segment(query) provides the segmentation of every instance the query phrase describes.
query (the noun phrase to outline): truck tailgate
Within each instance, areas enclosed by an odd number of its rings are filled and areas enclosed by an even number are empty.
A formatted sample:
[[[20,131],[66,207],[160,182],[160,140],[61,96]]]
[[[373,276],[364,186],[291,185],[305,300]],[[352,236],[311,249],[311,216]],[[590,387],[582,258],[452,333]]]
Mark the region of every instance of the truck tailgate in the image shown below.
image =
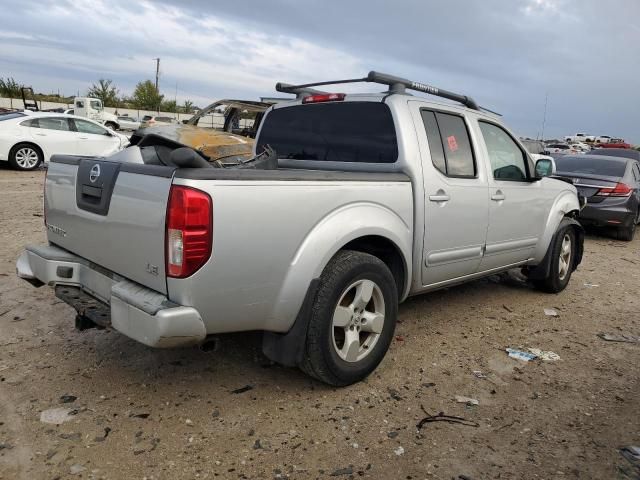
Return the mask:
[[[104,268],[161,293],[166,293],[165,262],[165,223],[166,209],[173,172],[173,168],[112,162],[101,159],[62,156],[51,158],[45,186],[45,211],[48,240],[53,243]]]

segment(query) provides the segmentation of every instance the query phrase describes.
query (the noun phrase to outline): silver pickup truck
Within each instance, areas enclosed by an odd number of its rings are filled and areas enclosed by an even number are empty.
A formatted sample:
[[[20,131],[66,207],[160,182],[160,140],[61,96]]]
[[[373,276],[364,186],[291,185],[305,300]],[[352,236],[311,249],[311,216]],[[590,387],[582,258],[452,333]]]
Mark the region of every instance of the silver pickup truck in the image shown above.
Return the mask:
[[[411,296],[518,267],[537,288],[554,294],[563,290],[582,258],[583,230],[575,219],[581,206],[573,185],[553,178],[553,160],[543,159],[535,164],[515,136],[501,124],[498,116],[477,106],[472,98],[374,71],[360,81],[388,85],[388,92],[369,94],[326,93],[306,86],[277,85],[277,90],[297,95],[295,100],[273,106],[266,113],[256,139],[256,153],[269,146],[277,152],[277,169],[220,168],[193,151],[168,143],[135,146],[112,158],[52,157],[45,183],[45,221],[49,245],[28,245],[17,261],[17,275],[36,285],[48,284],[77,311],[77,328],[109,327],[151,347],[172,347],[203,343],[215,333],[263,330],[263,351],[269,358],[287,366],[295,366],[331,385],[346,385],[361,380],[377,367],[392,341],[399,302]],[[410,89],[461,103],[412,95]]]

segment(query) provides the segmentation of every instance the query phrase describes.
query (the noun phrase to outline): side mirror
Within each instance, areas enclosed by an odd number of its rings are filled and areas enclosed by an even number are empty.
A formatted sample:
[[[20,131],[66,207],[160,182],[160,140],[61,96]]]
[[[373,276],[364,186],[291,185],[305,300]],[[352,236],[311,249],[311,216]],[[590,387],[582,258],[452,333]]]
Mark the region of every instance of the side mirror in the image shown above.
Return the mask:
[[[555,174],[556,170],[555,161],[552,159],[543,158],[536,161],[535,168],[535,173],[537,178],[541,178],[551,176]]]

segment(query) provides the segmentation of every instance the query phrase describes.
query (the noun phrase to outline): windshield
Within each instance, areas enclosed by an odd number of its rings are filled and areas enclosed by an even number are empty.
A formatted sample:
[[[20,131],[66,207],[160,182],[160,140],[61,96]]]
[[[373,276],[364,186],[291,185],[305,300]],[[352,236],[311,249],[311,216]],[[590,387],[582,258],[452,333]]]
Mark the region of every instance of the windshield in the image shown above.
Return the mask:
[[[556,171],[564,173],[598,175],[613,177],[623,177],[626,169],[626,162],[618,160],[609,160],[605,158],[592,156],[582,156],[578,157],[568,156],[556,158]]]

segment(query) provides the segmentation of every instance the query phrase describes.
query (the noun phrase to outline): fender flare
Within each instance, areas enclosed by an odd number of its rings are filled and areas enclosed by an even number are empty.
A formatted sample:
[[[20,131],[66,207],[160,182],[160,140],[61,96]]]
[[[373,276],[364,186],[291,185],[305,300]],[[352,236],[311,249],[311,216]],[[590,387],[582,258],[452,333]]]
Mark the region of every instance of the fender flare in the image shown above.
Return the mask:
[[[556,198],[547,218],[545,225],[544,233],[537,245],[536,249],[534,253],[534,258],[542,262],[552,242],[552,240],[564,219],[570,216],[572,212],[580,212],[580,204],[576,193],[570,190],[564,190]]]
[[[551,253],[552,247],[558,235],[566,228],[573,228],[576,234],[576,253],[573,259],[572,271],[575,271],[582,260],[584,248],[584,238],[585,234],[584,229],[580,223],[573,218],[568,217],[564,217],[561,221],[553,235],[543,259],[540,263],[528,271],[527,276],[529,280],[541,280],[547,277],[551,269]]]
[[[304,353],[308,323],[313,303],[320,284],[320,275],[331,258],[348,243],[359,238],[372,235],[384,237],[393,243],[398,249],[405,263],[405,291],[400,298],[405,296],[411,284],[411,276],[412,228],[408,225],[395,213],[382,205],[371,203],[357,203],[347,205],[331,212],[320,221],[305,237],[292,260],[271,317],[273,323],[265,328],[262,347],[264,354],[271,360],[286,366],[295,366],[299,364]],[[294,302],[297,315],[285,329],[283,333],[277,333],[283,329],[277,327]]]

